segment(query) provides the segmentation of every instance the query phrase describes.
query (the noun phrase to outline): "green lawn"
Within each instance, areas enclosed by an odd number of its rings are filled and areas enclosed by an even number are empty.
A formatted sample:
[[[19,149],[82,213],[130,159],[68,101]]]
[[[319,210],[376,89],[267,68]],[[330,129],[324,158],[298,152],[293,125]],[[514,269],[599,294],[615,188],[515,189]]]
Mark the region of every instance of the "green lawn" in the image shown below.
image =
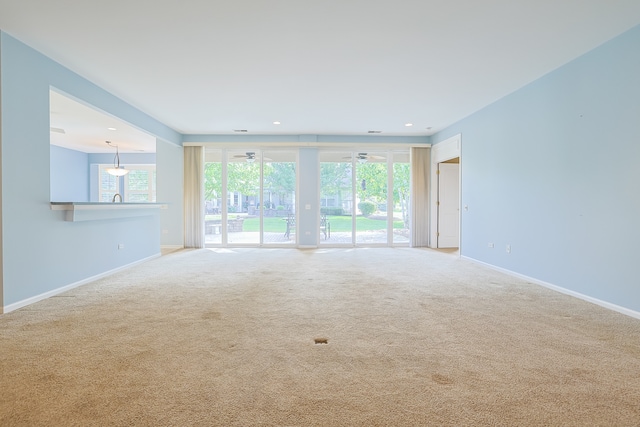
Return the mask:
[[[387,228],[386,220],[372,219],[359,216],[356,219],[356,231],[383,230]],[[328,220],[330,224],[332,232],[350,232],[352,228],[351,216],[328,216]],[[281,218],[264,217],[264,232],[280,232],[284,233],[286,230],[286,220]],[[247,218],[243,224],[243,231],[250,232],[255,232],[259,231],[259,218]],[[399,229],[404,228],[403,221],[394,221],[393,228]]]

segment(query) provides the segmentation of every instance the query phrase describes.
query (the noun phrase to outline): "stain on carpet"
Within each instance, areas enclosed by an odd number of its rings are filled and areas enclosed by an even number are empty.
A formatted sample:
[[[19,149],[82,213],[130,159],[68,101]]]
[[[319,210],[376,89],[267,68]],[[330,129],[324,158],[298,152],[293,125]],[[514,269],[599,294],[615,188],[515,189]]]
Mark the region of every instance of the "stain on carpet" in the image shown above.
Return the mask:
[[[438,374],[433,374],[432,376],[432,380],[437,383],[443,385],[448,385],[453,384],[453,380],[449,377],[444,375]]]

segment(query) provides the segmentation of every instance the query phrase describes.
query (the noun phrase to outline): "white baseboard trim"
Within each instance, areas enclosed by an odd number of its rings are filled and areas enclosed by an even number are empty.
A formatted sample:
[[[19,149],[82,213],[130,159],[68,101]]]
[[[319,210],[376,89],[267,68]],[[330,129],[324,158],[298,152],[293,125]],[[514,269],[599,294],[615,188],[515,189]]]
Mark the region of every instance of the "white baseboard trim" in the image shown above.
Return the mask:
[[[316,249],[319,247],[316,245],[298,245],[297,248],[300,249]]]
[[[620,313],[640,320],[640,312],[627,308],[605,301],[583,294],[534,278],[517,273],[510,270],[495,266],[494,265],[465,256],[460,257],[489,268],[527,281],[564,294],[578,298],[597,305]]]
[[[184,245],[161,245],[161,249],[184,249]]]
[[[105,272],[79,281],[29,298],[7,305],[3,307],[2,313],[7,313],[59,294],[83,285],[111,275],[115,273],[132,267],[139,264],[143,263],[161,256],[161,254],[157,254],[134,262]]]

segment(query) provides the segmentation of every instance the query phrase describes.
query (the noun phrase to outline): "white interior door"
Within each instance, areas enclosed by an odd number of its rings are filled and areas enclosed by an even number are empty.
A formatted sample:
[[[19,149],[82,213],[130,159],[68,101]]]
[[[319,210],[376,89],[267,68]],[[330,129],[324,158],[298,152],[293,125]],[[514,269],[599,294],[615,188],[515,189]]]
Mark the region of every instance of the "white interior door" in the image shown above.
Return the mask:
[[[438,163],[438,227],[437,248],[455,248],[459,247],[460,203],[459,196],[459,163]]]

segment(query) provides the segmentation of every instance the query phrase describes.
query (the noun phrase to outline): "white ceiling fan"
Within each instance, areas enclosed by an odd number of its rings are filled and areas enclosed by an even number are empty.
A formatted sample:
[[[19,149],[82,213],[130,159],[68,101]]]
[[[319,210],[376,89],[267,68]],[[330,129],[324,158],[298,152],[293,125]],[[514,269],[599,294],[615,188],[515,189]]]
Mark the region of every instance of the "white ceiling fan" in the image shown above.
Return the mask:
[[[232,156],[235,158],[241,159],[245,159],[248,163],[252,163],[259,159],[255,152],[247,152],[244,154],[240,154]],[[266,161],[270,161],[271,159],[265,157],[264,160]]]
[[[360,163],[365,163],[369,160],[384,160],[385,158],[386,157],[375,155],[369,155],[368,153],[364,152],[360,152],[355,156],[356,160]],[[350,156],[346,156],[348,157],[342,157],[345,159],[349,159],[353,158]]]

